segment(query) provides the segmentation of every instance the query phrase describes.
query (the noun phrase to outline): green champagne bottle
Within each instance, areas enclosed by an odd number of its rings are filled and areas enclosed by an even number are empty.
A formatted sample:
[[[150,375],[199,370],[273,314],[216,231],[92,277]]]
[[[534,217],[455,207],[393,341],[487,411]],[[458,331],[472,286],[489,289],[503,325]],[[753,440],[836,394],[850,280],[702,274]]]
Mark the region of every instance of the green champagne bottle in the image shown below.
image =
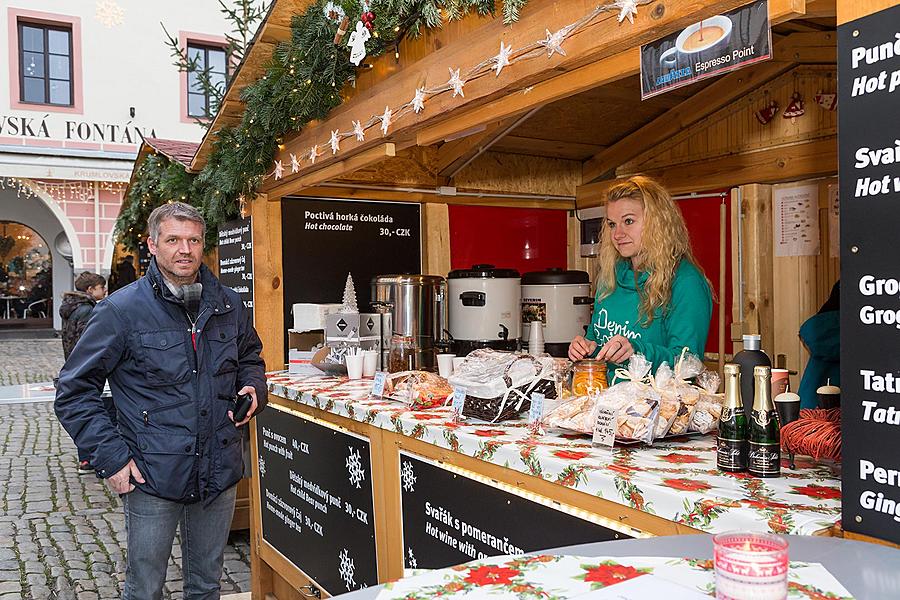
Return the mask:
[[[747,471],[749,450],[748,443],[748,424],[741,397],[740,365],[729,363],[724,366],[725,386],[724,402],[718,428],[717,447],[717,466],[719,470],[731,472]]]
[[[771,478],[780,476],[780,434],[777,416],[771,394],[771,368],[767,366],[757,366],[754,368],[755,392],[750,427],[749,458],[749,472],[754,476]]]

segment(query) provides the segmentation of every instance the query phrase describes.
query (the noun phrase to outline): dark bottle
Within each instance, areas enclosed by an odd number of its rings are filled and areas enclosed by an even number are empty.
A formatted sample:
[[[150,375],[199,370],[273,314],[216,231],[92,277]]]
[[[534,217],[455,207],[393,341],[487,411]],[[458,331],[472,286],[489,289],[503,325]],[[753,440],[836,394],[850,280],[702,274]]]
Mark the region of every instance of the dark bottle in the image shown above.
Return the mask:
[[[733,361],[739,365],[741,374],[741,396],[746,417],[749,421],[755,396],[754,391],[754,367],[759,366],[771,366],[771,359],[760,349],[761,343],[761,336],[757,334],[744,334],[743,339],[743,349],[734,356]]]
[[[738,364],[729,363],[724,366],[725,384],[725,391],[724,402],[718,429],[717,446],[717,468],[723,471],[735,472],[746,471],[748,467],[749,446],[748,441],[748,426],[741,399],[740,376],[740,368]]]
[[[755,394],[750,423],[749,454],[749,462],[748,469],[751,474],[758,477],[780,477],[780,433],[776,410],[771,395],[771,368],[767,366],[758,366],[754,368]]]

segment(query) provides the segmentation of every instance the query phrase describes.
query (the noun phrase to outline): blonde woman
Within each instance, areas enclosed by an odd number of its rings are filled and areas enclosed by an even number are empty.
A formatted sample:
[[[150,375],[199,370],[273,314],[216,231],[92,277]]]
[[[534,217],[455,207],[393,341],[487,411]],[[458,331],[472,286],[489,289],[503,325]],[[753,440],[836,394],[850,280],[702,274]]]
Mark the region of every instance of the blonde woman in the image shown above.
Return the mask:
[[[654,180],[641,176],[635,176],[611,188],[608,193],[606,225],[603,230],[597,291],[592,320],[585,337],[578,336],[569,344],[569,359],[576,360],[591,356],[607,362],[610,369],[621,366],[635,353],[643,354],[653,363],[654,371],[663,360],[671,365],[684,347],[701,357],[705,346],[712,312],[712,297],[709,283],[692,253],[687,229],[682,215],[669,193]]]

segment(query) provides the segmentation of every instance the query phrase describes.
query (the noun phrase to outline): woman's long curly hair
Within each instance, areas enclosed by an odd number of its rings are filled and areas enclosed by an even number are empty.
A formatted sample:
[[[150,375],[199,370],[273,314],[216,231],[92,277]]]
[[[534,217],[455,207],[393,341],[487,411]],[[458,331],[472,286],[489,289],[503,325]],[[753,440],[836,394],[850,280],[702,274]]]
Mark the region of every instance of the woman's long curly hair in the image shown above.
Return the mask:
[[[688,260],[703,274],[702,269],[693,255],[688,232],[682,213],[666,189],[654,180],[644,176],[635,176],[611,187],[607,194],[607,205],[627,197],[641,202],[644,209],[644,221],[641,248],[638,255],[639,270],[648,272],[648,278],[640,293],[639,320],[645,328],[651,324],[657,309],[665,310],[671,301],[672,287],[677,267],[682,259]],[[598,296],[600,300],[612,294],[616,288],[616,267],[618,262],[625,260],[619,254],[612,240],[610,227],[603,226],[599,259]]]

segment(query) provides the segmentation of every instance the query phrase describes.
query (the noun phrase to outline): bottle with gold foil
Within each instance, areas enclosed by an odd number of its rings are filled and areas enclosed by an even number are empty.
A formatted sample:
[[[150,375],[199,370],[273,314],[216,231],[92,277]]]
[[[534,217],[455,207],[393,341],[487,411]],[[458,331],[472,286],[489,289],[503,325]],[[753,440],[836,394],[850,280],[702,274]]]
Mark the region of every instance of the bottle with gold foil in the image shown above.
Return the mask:
[[[755,392],[750,425],[749,454],[749,472],[756,477],[780,477],[780,433],[776,410],[771,395],[771,368],[767,366],[756,366],[754,370]]]
[[[749,450],[748,443],[748,424],[741,397],[741,388],[740,365],[729,363],[724,366],[725,386],[724,401],[718,430],[717,445],[717,466],[719,470],[731,472],[747,471]]]

